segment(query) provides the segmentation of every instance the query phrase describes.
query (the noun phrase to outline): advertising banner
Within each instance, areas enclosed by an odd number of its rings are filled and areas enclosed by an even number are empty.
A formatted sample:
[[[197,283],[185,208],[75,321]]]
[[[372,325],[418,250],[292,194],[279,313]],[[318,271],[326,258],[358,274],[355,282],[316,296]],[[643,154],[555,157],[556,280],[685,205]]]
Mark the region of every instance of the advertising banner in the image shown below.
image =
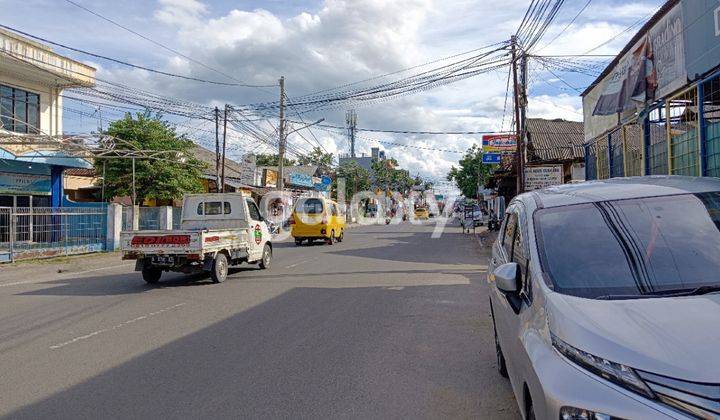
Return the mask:
[[[603,81],[603,90],[593,110],[592,115],[610,115],[641,107],[647,102],[660,98],[687,84],[683,38],[682,8],[678,4],[664,16],[622,57]]]
[[[267,169],[265,169],[263,178],[264,184],[263,186],[268,187],[277,187],[277,172],[273,170]]]
[[[50,195],[51,187],[51,181],[50,176],[44,175],[25,174],[15,173],[0,173],[0,194],[25,194],[46,195]]]
[[[543,166],[533,166],[525,168],[525,187],[526,191],[536,190],[555,185],[563,184],[563,165],[545,165]]]
[[[300,173],[292,172],[289,175],[289,180],[291,185],[309,187],[313,187],[314,185],[312,176]]]
[[[513,134],[495,134],[491,135],[482,135],[482,151],[485,153],[514,153],[517,148],[517,137]]]

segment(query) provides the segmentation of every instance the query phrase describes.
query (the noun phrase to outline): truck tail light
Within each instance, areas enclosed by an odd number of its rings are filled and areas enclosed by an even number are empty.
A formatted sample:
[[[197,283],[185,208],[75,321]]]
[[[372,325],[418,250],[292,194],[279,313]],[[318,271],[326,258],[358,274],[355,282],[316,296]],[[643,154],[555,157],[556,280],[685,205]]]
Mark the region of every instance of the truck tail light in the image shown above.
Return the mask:
[[[190,261],[197,261],[201,259],[201,256],[197,254],[191,254],[187,255],[187,260]]]
[[[294,217],[291,217],[289,220],[289,224],[292,225],[296,224]]]

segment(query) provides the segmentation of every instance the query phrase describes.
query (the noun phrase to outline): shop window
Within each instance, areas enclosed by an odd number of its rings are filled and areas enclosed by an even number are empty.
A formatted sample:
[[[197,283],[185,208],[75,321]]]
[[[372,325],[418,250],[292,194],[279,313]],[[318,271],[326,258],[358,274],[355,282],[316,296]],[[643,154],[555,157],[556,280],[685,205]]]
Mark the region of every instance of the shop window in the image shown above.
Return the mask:
[[[19,133],[39,133],[40,121],[40,99],[38,94],[7,86],[0,85],[0,122],[2,129]]]

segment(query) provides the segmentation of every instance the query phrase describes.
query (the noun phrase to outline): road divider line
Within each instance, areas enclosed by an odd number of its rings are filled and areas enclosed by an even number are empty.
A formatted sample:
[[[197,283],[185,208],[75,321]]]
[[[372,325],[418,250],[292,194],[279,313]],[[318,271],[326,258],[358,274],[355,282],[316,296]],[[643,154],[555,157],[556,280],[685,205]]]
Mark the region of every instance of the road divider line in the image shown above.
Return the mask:
[[[107,328],[97,330],[87,334],[79,336],[67,341],[50,346],[50,349],[54,350],[59,349],[74,343],[89,339],[98,335],[116,330],[143,320],[145,320],[185,305],[187,303],[180,303],[143,315],[139,316],[130,320],[125,321]]]
[[[289,265],[284,268],[292,268],[307,262],[313,261],[319,259],[317,258],[313,258],[309,259],[303,260],[294,264]]]

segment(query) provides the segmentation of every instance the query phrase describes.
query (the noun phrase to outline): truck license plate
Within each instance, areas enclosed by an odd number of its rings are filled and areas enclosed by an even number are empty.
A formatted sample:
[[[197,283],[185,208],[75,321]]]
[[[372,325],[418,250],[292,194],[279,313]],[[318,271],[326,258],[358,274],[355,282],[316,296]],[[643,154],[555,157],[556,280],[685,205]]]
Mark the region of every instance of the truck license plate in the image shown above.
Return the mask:
[[[174,258],[170,256],[153,256],[152,261],[153,264],[158,265],[170,265],[168,266],[174,265]]]

